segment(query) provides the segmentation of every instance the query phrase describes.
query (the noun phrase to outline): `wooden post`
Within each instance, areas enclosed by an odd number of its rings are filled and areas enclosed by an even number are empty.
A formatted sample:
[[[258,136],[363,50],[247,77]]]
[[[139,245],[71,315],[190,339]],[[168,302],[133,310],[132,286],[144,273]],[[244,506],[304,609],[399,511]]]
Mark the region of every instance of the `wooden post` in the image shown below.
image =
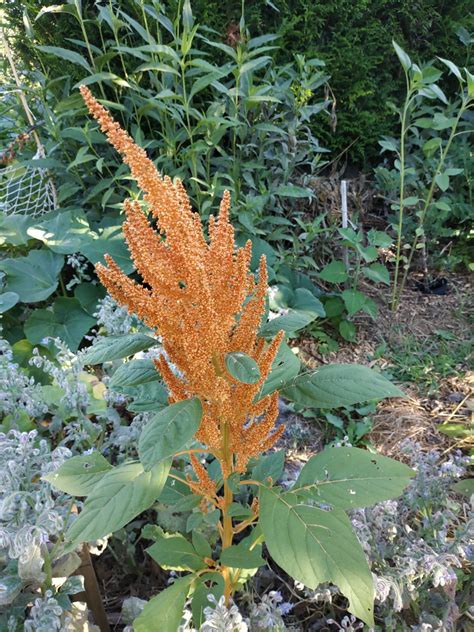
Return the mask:
[[[110,627],[104,607],[101,594],[100,589],[92,562],[87,544],[84,544],[80,555],[82,563],[76,573],[84,576],[84,582],[85,592],[78,595],[79,600],[85,600],[89,609],[93,615],[95,624],[100,628],[101,632],[110,632]]]
[[[342,228],[348,228],[348,219],[347,196],[347,181],[342,179],[341,184],[341,206],[342,224]],[[348,248],[345,245],[343,255],[343,259],[346,270],[346,272],[349,268]]]

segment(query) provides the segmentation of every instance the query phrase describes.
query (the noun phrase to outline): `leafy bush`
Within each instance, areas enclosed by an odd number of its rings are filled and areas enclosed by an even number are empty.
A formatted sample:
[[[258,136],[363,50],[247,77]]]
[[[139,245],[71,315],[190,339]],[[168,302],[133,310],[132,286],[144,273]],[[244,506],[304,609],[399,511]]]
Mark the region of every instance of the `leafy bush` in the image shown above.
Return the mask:
[[[466,63],[463,40],[469,40],[469,32],[473,30],[472,14],[467,0],[462,0],[448,5],[440,0],[430,0],[415,4],[408,0],[335,0],[323,3],[310,0],[283,0],[279,2],[245,3],[245,19],[254,33],[259,34],[269,28],[281,33],[283,45],[278,58],[282,64],[298,52],[324,59],[331,73],[330,87],[336,101],[337,124],[334,131],[334,120],[318,119],[318,134],[335,157],[346,150],[349,164],[366,167],[377,162],[377,142],[382,135],[393,135],[398,124],[387,102],[402,97],[404,86],[403,74],[396,71],[388,43],[393,38],[412,51],[415,59],[429,59],[441,54],[461,66]],[[240,18],[240,4],[229,5],[210,0],[193,0],[193,9],[198,18],[229,37],[234,33]]]
[[[461,66],[465,63],[465,51],[456,31],[465,39],[470,37],[465,31],[473,31],[472,14],[468,0],[447,4],[441,0],[431,0],[415,4],[409,0],[336,0],[318,4],[311,0],[281,0],[277,2],[251,2],[244,5],[245,21],[256,36],[266,34],[270,30],[281,33],[282,37],[278,60],[283,65],[293,60],[293,56],[299,53],[324,59],[331,71],[331,89],[337,102],[337,125],[334,133],[330,120],[318,118],[317,134],[336,156],[349,147],[349,163],[363,166],[377,161],[377,141],[383,135],[394,135],[397,124],[386,102],[390,100],[398,100],[403,91],[403,74],[395,72],[388,43],[393,38],[412,51],[414,58],[429,59],[441,54]],[[66,38],[84,40],[81,26],[71,15],[54,14],[55,29],[48,29],[49,22],[34,19],[45,4],[36,0],[29,0],[21,6],[8,2],[7,15],[19,33],[23,31],[23,5],[39,45],[64,46]],[[242,3],[224,3],[214,0],[192,0],[192,7],[198,21],[215,29],[222,41],[231,42],[238,38]],[[132,20],[143,28],[145,15],[150,26],[161,12],[161,5],[154,1],[143,5],[127,0],[119,4],[123,15],[113,18],[124,37],[124,24],[128,24],[128,36],[133,30]],[[94,6],[84,2],[84,18],[89,19],[90,41],[100,42],[102,28],[107,34],[107,9],[101,8],[101,25],[97,25]],[[28,38],[18,37],[18,50],[28,65],[35,66],[37,52]],[[168,14],[176,15],[182,3],[172,0]],[[57,60],[51,59],[47,62],[55,66],[55,76],[62,73]],[[76,82],[79,77],[73,66],[72,72]],[[73,3],[65,5],[73,14]],[[209,61],[216,61],[217,49]]]
[[[392,303],[392,308],[396,308],[406,281],[414,255],[421,247],[424,258],[425,283],[428,284],[427,247],[435,248],[442,233],[443,226],[448,220],[456,226],[456,232],[460,234],[473,216],[470,209],[464,217],[459,211],[466,208],[452,209],[449,203],[450,197],[443,195],[449,191],[451,179],[462,175],[465,169],[457,165],[458,152],[452,150],[459,136],[464,137],[473,131],[470,113],[474,99],[474,77],[466,67],[463,71],[450,60],[438,58],[456,79],[458,84],[454,102],[450,103],[438,83],[443,74],[432,65],[420,67],[412,61],[406,52],[393,42],[394,47],[406,75],[407,93],[403,107],[399,111],[401,126],[399,141],[386,137],[380,143],[384,151],[394,152],[394,168],[390,171],[383,167],[376,170],[380,182],[384,182],[398,200],[390,206],[398,213],[395,221],[397,245]],[[426,100],[435,100],[435,106],[426,106]],[[464,179],[469,183],[471,175],[468,170]],[[413,210],[407,221],[406,212],[409,208]],[[460,144],[462,157],[464,140]],[[443,105],[436,105],[439,100]]]

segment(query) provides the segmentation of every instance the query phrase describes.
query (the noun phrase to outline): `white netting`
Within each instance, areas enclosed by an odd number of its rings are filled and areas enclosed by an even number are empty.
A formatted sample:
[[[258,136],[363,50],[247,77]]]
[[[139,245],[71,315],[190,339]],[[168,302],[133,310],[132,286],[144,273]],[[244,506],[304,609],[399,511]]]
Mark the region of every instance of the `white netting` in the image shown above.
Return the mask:
[[[0,170],[0,211],[7,215],[20,214],[31,216],[38,216],[50,212],[56,208],[54,185],[46,169],[30,165],[29,166],[11,165]],[[43,151],[38,151],[32,160],[43,158]]]

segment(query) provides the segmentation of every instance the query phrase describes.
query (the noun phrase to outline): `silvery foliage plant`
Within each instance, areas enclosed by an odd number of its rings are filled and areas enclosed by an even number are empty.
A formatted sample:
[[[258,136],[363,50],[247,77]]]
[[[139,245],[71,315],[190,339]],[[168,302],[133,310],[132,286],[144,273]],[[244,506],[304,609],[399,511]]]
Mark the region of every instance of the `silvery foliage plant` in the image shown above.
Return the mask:
[[[0,337],[0,420],[9,415],[16,419],[22,412],[33,417],[39,416],[47,411],[47,406],[41,398],[41,389],[35,382],[33,378],[27,376],[13,360],[13,352],[8,342],[4,339]]]
[[[425,453],[417,443],[407,441],[402,446],[402,451],[409,460],[417,475],[400,498],[379,503],[373,507],[354,511],[352,515],[352,521],[371,565],[376,587],[376,601],[380,615],[388,628],[403,621],[402,611],[416,603],[416,610],[420,611],[418,626],[402,628],[408,630],[454,630],[460,613],[455,594],[462,589],[462,570],[474,561],[474,507],[451,490],[452,485],[466,473],[470,460],[459,452],[452,453],[447,459],[435,450]]]
[[[0,629],[17,630],[24,617],[25,609],[33,602],[30,614],[24,625],[27,632],[66,629],[58,627],[57,622],[62,621],[64,612],[69,606],[68,595],[82,590],[81,578],[76,577],[63,580],[78,567],[80,559],[75,553],[62,557],[61,538],[67,523],[71,507],[71,498],[65,494],[53,491],[49,483],[41,477],[55,470],[73,455],[67,447],[58,447],[51,451],[46,439],[40,439],[36,430],[29,432],[12,431],[0,435]],[[62,582],[54,580],[55,566],[58,562],[61,566]]]

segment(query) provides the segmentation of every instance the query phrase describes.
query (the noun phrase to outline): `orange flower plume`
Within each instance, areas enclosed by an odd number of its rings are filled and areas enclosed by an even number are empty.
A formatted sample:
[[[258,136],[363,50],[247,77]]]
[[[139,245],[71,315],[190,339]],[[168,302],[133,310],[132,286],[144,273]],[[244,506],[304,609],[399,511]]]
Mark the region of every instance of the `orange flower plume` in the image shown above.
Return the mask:
[[[268,346],[257,335],[264,311],[267,286],[267,270],[264,256],[260,261],[258,280],[250,271],[251,241],[242,248],[236,248],[233,228],[229,220],[230,196],[225,191],[217,218],[210,217],[207,241],[199,214],[193,212],[182,182],[161,175],[146,154],[95,99],[87,87],[81,86],[81,93],[88,108],[113,146],[121,153],[144,195],[144,201],[157,229],[152,226],[138,201],[127,200],[124,205],[126,218],[123,228],[132,259],[144,283],[137,283],[124,274],[111,257],[106,256],[107,266],[97,265],[98,277],[115,300],[140,318],[160,335],[168,358],[161,356],[155,363],[169,390],[170,403],[197,396],[203,405],[203,417],[196,438],[203,443],[221,460],[227,477],[232,471],[245,471],[248,460],[271,447],[283,431],[283,426],[274,429],[278,411],[278,392],[254,402],[268,374],[282,339],[281,331]],[[258,363],[261,375],[260,381],[252,386],[233,379],[225,369],[225,354],[236,351],[245,352]]]

